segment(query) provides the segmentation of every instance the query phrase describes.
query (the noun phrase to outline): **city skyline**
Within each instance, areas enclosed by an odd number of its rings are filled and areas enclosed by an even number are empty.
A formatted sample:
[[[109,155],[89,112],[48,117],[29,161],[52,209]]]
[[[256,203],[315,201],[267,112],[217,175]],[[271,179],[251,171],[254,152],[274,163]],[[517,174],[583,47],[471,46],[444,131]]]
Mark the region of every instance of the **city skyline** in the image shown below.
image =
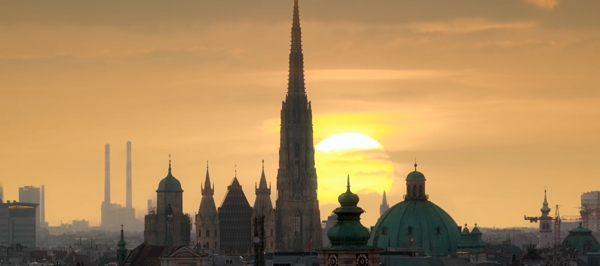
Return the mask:
[[[384,161],[388,169],[373,162],[363,165],[367,174],[316,153],[318,181],[336,196],[343,192],[347,173],[357,185],[379,169],[392,177],[393,185],[385,182],[370,190],[356,191],[366,212],[362,217],[365,227],[375,224],[384,188],[390,207],[403,199],[405,176],[413,170],[414,158],[427,179],[429,197],[460,223],[477,223],[484,227],[531,226],[521,215],[538,215],[546,187],[551,210],[560,203],[562,214],[577,214],[581,192],[600,189],[595,179],[600,173],[598,149],[600,125],[593,119],[600,116],[597,69],[600,64],[598,21],[592,11],[600,7],[599,3],[538,0],[474,3],[467,1],[404,3],[384,0],[376,5],[360,1],[330,2],[303,0],[301,6],[307,92],[313,104],[315,146],[336,133],[362,133],[382,144],[374,161]],[[2,114],[10,114],[0,137],[3,157],[0,166],[16,178],[3,180],[5,201],[16,199],[17,187],[46,185],[46,219],[51,225],[83,218],[99,225],[104,179],[103,145],[111,143],[111,202],[126,205],[126,141],[132,140],[133,203],[137,218],[146,213],[146,201],[153,198],[159,181],[167,175],[168,154],[172,155],[173,175],[181,181],[184,192],[184,213],[197,213],[208,159],[218,208],[235,171],[250,203],[254,201],[253,185],[260,180],[261,162],[264,158],[267,183],[276,184],[280,107],[286,90],[291,1],[226,2],[185,1],[176,6],[165,3],[152,5],[137,1],[115,4],[121,12],[99,3],[84,5],[61,1],[51,4],[10,3],[0,13],[0,30],[8,33],[0,37],[0,81]],[[322,221],[338,204],[333,200],[323,201],[320,196]],[[67,5],[77,12],[60,10]]]

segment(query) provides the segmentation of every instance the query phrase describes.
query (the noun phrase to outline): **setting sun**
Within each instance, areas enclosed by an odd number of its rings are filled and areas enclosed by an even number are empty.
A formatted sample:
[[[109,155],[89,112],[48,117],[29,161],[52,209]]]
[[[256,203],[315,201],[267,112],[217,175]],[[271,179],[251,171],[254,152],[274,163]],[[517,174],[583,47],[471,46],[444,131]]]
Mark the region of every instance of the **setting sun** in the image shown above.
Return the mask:
[[[357,133],[341,133],[330,136],[316,145],[315,159],[317,164],[317,173],[319,181],[318,198],[323,203],[332,203],[336,202],[338,196],[343,190],[345,186],[346,175],[350,175],[352,182],[352,191],[356,193],[370,193],[374,192],[380,194],[385,190],[389,191],[393,182],[393,166],[389,159],[389,155],[385,152],[384,148],[379,142],[372,138],[363,134]]]

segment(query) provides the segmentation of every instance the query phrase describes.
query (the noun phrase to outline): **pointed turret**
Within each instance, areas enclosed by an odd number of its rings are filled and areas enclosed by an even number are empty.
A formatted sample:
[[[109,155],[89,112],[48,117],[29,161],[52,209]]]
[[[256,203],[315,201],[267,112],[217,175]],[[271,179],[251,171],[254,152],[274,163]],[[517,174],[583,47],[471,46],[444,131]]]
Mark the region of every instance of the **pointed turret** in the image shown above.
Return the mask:
[[[123,225],[121,225],[120,239],[117,245],[118,247],[117,251],[117,255],[118,265],[121,265],[125,259],[127,255],[126,243],[124,239],[124,236]]]
[[[214,194],[214,184],[212,188],[211,189],[211,185],[209,171],[208,161],[207,160],[206,173],[205,180],[203,188],[201,184],[201,188],[202,194],[204,197],[205,195],[209,196],[213,196]]]
[[[387,202],[386,192],[384,189],[383,193],[382,202],[380,206],[380,216],[382,216],[389,208],[389,206]]]

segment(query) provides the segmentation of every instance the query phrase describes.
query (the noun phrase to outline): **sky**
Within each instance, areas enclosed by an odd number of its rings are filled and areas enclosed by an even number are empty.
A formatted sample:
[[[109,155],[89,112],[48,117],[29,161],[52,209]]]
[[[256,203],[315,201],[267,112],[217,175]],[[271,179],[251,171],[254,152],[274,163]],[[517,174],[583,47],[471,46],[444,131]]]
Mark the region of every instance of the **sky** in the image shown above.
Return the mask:
[[[365,226],[375,225],[384,188],[392,205],[403,200],[405,179],[417,158],[418,168],[426,176],[429,199],[448,212],[458,222],[488,227],[531,226],[521,217],[539,215],[545,188],[553,214],[557,203],[562,214],[577,215],[581,192],[600,190],[600,74],[600,0],[474,0],[422,1],[300,0],[307,94],[313,108],[315,145],[335,134],[352,132],[367,135],[382,144],[374,160],[382,162],[391,182],[355,190],[361,198],[359,206],[366,210],[362,220]],[[184,191],[184,211],[193,215],[200,205],[200,188],[209,160],[211,180],[215,183],[215,201],[219,207],[235,172],[251,205],[254,201],[254,184],[259,181],[263,158],[267,180],[273,184],[272,199],[275,203],[281,102],[285,99],[293,1],[258,0],[106,1],[87,2],[61,1],[5,1],[0,11],[0,163],[5,199],[18,199],[18,186],[46,186],[46,217],[51,226],[86,218],[93,225],[99,225],[104,181],[104,144],[111,144],[112,201],[125,205],[125,144],[133,141],[133,203],[139,218],[146,213],[146,200],[155,199],[158,182],[167,175],[168,155],[172,155],[173,175],[181,181]],[[343,193],[349,166],[342,160],[326,160],[317,156],[317,171],[331,193]],[[321,215],[324,220],[337,205],[335,196],[321,198]],[[360,175],[355,168],[350,179],[362,184],[368,175]],[[369,172],[377,171],[377,163],[364,163]]]

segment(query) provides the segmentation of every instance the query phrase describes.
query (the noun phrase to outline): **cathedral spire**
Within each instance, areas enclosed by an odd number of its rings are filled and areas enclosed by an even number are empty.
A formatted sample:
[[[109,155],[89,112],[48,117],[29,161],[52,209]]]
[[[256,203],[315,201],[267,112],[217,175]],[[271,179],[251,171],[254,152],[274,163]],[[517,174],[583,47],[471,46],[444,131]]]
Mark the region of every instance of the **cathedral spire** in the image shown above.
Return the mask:
[[[209,172],[208,160],[207,159],[206,171],[205,182],[203,187],[201,187],[202,196],[203,195],[213,195],[214,193],[214,185],[211,189],[211,184]]]
[[[288,94],[293,93],[297,93],[304,94],[305,92],[304,74],[303,67],[303,58],[301,38],[301,32],[299,15],[298,0],[294,0],[293,23],[291,33],[291,49],[289,61],[289,73],[288,90]]]
[[[267,185],[266,178],[264,170],[264,160],[262,160],[262,171],[260,180],[258,188],[264,190],[264,189],[268,189]]]
[[[382,216],[389,208],[389,204],[388,206],[386,192],[384,189],[383,193],[382,202],[380,206],[380,216]]]

